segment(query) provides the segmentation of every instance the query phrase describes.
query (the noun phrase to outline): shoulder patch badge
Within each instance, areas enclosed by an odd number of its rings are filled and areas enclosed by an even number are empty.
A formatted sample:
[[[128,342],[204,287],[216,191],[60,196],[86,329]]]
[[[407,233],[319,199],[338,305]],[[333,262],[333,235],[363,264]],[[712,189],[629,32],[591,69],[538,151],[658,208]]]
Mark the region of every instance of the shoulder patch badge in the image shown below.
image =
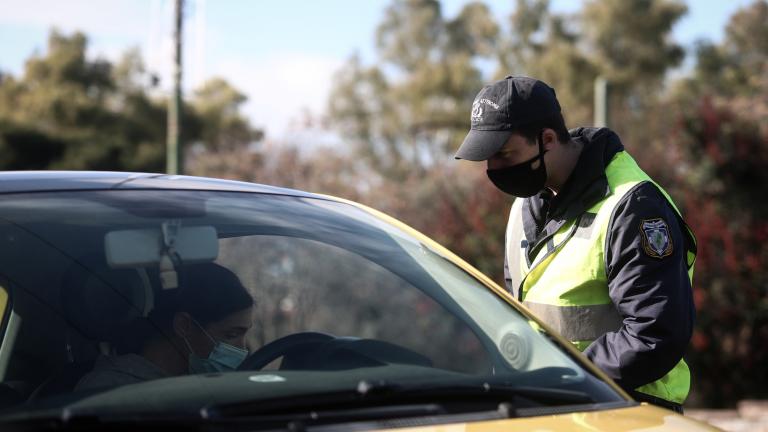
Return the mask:
[[[668,227],[664,219],[659,218],[642,220],[640,227],[643,248],[647,255],[654,258],[662,258],[672,254],[673,250],[673,246]]]

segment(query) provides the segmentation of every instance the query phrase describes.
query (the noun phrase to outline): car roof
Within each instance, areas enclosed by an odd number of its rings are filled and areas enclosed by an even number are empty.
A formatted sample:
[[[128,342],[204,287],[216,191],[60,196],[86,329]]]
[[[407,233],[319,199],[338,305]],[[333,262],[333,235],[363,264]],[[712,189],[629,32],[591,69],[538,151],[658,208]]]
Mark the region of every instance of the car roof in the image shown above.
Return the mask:
[[[123,190],[150,189],[165,190],[169,189],[182,190],[195,190],[249,192],[329,199],[330,197],[297,190],[253,183],[204,177],[150,173],[95,171],[9,171],[0,173],[0,194],[29,192],[92,190]]]

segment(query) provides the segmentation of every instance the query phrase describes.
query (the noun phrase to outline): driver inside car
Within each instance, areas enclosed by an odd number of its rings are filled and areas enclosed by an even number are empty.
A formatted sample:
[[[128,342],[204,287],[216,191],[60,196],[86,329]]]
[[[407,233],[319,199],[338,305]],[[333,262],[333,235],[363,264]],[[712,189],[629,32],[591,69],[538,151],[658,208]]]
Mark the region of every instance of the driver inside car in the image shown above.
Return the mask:
[[[252,325],[253,299],[238,277],[231,271],[216,263],[206,263],[185,266],[180,271],[180,288],[160,292],[157,296],[156,306],[146,319],[139,320],[130,328],[129,337],[139,339],[138,348],[135,352],[116,356],[98,356],[93,370],[82,378],[76,386],[76,390],[112,387],[178,375],[235,370],[248,355],[245,342],[246,333]]]

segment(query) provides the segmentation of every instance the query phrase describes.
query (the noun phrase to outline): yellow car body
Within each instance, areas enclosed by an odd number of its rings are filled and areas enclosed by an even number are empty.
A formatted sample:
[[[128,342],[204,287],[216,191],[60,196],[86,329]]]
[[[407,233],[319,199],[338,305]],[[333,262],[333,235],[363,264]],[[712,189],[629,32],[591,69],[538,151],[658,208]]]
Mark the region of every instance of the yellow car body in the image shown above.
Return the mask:
[[[399,431],[428,432],[488,432],[517,430],[526,431],[566,431],[583,430],[587,431],[624,432],[641,431],[648,432],[659,431],[719,431],[719,429],[697,420],[643,402],[638,406],[608,410],[503,420],[435,426],[395,429]],[[577,356],[581,356],[593,373],[600,376],[628,399],[632,398],[618,386],[579,351],[512,296],[484,274],[456,255],[427,236],[391,216],[369,207],[355,202],[334,197],[329,197],[358,207],[391,224],[395,225],[440,251],[457,265],[483,282],[488,288],[535,321],[558,339],[564,347]]]
[[[188,426],[192,429],[213,427],[218,430],[227,430],[232,418],[236,419],[234,430],[246,429],[251,422],[268,430],[278,429],[309,430],[316,426],[329,430],[465,431],[485,432],[498,431],[709,431],[718,429],[706,424],[655,406],[637,403],[566,340],[555,332],[491,279],[433,240],[394,218],[364,205],[339,198],[245,183],[192,177],[118,173],[0,173],[0,220],[0,242],[4,242],[0,257],[0,319],[2,334],[0,349],[0,411],[0,429],[13,428],[23,430],[73,430],[100,425],[109,430],[111,420],[122,428],[183,430]],[[318,215],[368,224],[384,231],[391,230],[404,237],[391,242],[390,256],[394,249],[415,263],[421,253],[438,263],[445,259],[473,284],[461,295],[481,294],[499,310],[522,316],[521,321],[528,332],[542,333],[542,342],[580,371],[587,371],[579,375],[600,384],[598,394],[611,393],[606,403],[600,403],[601,399],[591,399],[592,403],[569,402],[558,404],[529,405],[511,408],[505,402],[498,405],[494,398],[490,404],[498,409],[485,410],[483,415],[474,412],[391,415],[385,418],[377,418],[379,408],[402,409],[399,398],[377,407],[376,391],[388,392],[386,379],[375,375],[360,381],[349,403],[342,402],[322,410],[323,404],[338,396],[338,387],[320,388],[311,383],[308,388],[314,392],[291,394],[275,399],[282,410],[290,409],[293,396],[306,405],[298,408],[297,420],[281,424],[282,418],[264,426],[262,416],[266,414],[268,420],[276,416],[272,411],[262,409],[263,402],[257,398],[249,402],[241,400],[251,385],[274,386],[298,377],[305,382],[331,375],[341,380],[357,373],[365,374],[368,366],[354,365],[346,375],[344,369],[317,372],[309,366],[306,376],[303,370],[262,370],[264,365],[220,373],[177,375],[111,387],[95,393],[76,388],[83,381],[68,380],[66,390],[51,390],[52,383],[62,386],[55,372],[47,379],[34,382],[34,390],[18,390],[18,381],[28,375],[35,379],[40,373],[38,366],[34,374],[24,368],[35,369],[28,365],[44,364],[71,367],[80,353],[71,346],[69,337],[77,337],[91,349],[101,350],[100,356],[115,357],[120,340],[115,341],[112,334],[105,334],[106,328],[119,318],[98,313],[102,294],[92,290],[94,286],[105,282],[100,273],[97,282],[88,279],[89,291],[83,294],[80,288],[51,288],[62,280],[66,280],[71,269],[63,272],[64,264],[90,273],[90,265],[82,251],[92,252],[88,247],[97,248],[102,262],[104,253],[113,268],[142,267],[143,280],[118,293],[122,300],[138,298],[131,308],[147,308],[141,313],[131,310],[130,320],[148,319],[155,300],[148,297],[172,290],[185,283],[176,273],[178,264],[163,262],[164,248],[159,256],[156,250],[138,247],[125,257],[120,257],[122,243],[110,246],[110,239],[119,238],[123,242],[136,241],[146,234],[143,219],[162,220],[163,236],[169,236],[168,231],[177,230],[184,218],[204,221],[203,228],[216,228],[212,242],[220,242],[225,251],[215,259],[248,260],[256,268],[256,258],[251,258],[248,254],[265,249],[225,249],[264,234],[265,224],[272,224],[283,230],[279,235],[294,240],[302,234]],[[38,319],[61,320],[50,333],[62,332],[57,337],[66,341],[66,352],[46,346],[47,329],[24,329]],[[33,292],[33,297],[42,303],[46,295],[62,310],[44,317],[28,313],[30,299],[17,303],[24,291]],[[336,237],[346,235],[344,230],[332,231],[327,220],[317,231],[321,232],[309,242],[301,244],[297,251],[326,240],[337,246],[344,244]],[[287,274],[294,271],[294,263],[284,260],[268,261],[272,267],[259,268],[257,276],[270,271]],[[296,299],[285,297],[271,309],[280,320],[291,316]],[[420,357],[411,351],[434,342],[434,335],[427,333],[414,345],[394,351],[395,356]],[[268,214],[274,206],[286,205],[284,211],[248,225],[248,206],[256,206],[259,214]],[[437,393],[416,394],[417,406],[430,409],[442,399],[439,386]],[[161,277],[162,288],[148,281],[154,273],[147,271],[148,263],[160,265],[161,270],[173,275]],[[47,275],[46,262],[28,263],[49,252],[62,262]],[[364,256],[367,242],[379,241],[372,237],[362,242],[351,241],[344,247]],[[324,317],[326,323],[345,321],[347,311],[342,308]],[[444,382],[459,376],[457,370],[446,370],[436,367],[439,371],[435,378]],[[461,393],[461,403],[476,403],[473,399],[485,396],[482,390],[478,393]],[[418,378],[432,370],[417,364],[407,377]],[[338,415],[345,420],[315,424],[311,422],[326,415]],[[304,282],[316,283],[325,274],[344,270],[319,268],[321,272]],[[61,222],[60,237],[46,237],[46,230]],[[556,393],[563,388],[556,388],[546,397],[574,397],[575,392]],[[354,338],[343,337],[334,339],[345,347],[356,342]],[[82,315],[97,314],[96,324],[83,323]],[[109,217],[123,218],[129,222],[111,227]],[[81,304],[72,305],[69,294],[88,303],[90,310]],[[31,252],[24,252],[24,238],[36,245]],[[270,343],[251,353],[242,365],[248,363]],[[69,358],[67,363],[53,361],[51,356],[60,355]],[[392,343],[377,343],[376,350],[391,349]],[[71,326],[79,333],[73,336],[59,327]],[[356,355],[374,355],[370,359],[381,360],[369,351],[355,351]],[[181,245],[175,258],[180,261],[186,255]],[[146,409],[148,423],[141,423],[142,409]],[[302,214],[308,203],[312,203],[308,211],[316,212],[309,216]],[[348,205],[358,210],[360,215],[349,215]],[[365,398],[371,388],[374,395],[374,403]],[[202,259],[212,260],[216,255],[201,253]],[[39,341],[22,335],[38,333]],[[373,267],[361,271],[353,265],[352,273],[370,271]],[[48,213],[63,212],[49,221]],[[83,231],[74,238],[67,230]],[[482,384],[487,392],[494,386],[487,382]],[[261,198],[272,203],[258,207]],[[291,229],[288,219],[299,218]],[[25,288],[25,284],[33,285],[39,292]],[[534,393],[529,403],[542,395]],[[431,272],[432,277],[438,281],[438,272]],[[568,374],[559,372],[564,383]],[[158,255],[148,261],[147,253]],[[197,396],[203,402],[189,402]],[[365,414],[360,419],[355,416],[358,411]],[[95,237],[88,233],[98,227]],[[439,321],[432,328],[439,328],[443,321]],[[287,415],[289,419],[295,413],[289,410]],[[319,261],[323,250],[315,255]],[[503,388],[503,383],[500,391],[517,391]],[[264,399],[269,406],[273,399]],[[164,400],[166,390],[170,401]],[[391,366],[382,360],[384,368]],[[525,388],[520,388],[525,400]],[[83,209],[92,204],[93,210]],[[207,244],[201,240],[194,245]],[[401,328],[411,331],[407,324]],[[105,349],[111,342],[111,351]],[[447,388],[448,394],[456,388]],[[358,288],[353,286],[350,295]],[[453,342],[448,337],[447,346]]]
[[[721,430],[714,427],[660,408],[642,404],[641,406],[595,412],[576,413],[528,418],[445,425],[430,427],[404,428],[394,430],[405,432],[485,432],[518,431],[554,432],[565,431],[622,432],[652,432],[679,431],[700,432]]]

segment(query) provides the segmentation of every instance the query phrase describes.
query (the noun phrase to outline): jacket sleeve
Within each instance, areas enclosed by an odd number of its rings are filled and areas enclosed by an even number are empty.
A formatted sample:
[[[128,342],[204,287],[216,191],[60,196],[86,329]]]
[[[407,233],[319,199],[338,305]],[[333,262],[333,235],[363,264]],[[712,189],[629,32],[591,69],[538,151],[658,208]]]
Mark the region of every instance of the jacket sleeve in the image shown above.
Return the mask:
[[[608,229],[606,241],[606,269],[610,297],[623,319],[623,325],[618,331],[605,334],[588,346],[584,353],[623,388],[630,390],[661,378],[675,366],[683,356],[692,334],[695,312],[686,261],[689,238],[685,227],[675,211],[654,184],[648,182],[640,185],[625,196],[616,208]]]

